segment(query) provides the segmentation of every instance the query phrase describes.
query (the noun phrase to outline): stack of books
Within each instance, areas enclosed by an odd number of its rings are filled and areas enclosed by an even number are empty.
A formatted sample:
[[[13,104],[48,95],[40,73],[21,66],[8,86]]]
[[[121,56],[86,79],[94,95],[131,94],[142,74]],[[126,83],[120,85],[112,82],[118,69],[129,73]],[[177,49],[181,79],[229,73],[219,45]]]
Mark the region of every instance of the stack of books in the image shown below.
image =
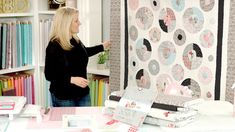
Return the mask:
[[[152,106],[151,107],[150,111],[144,121],[144,123],[153,125],[169,127],[175,128],[184,126],[194,121],[199,117],[199,114],[197,110],[190,108],[193,106],[199,104],[203,102],[203,99],[200,99],[185,97],[170,95],[158,95],[155,100]],[[111,114],[113,114],[118,103],[121,98],[122,94],[118,93],[113,94],[113,92],[105,102],[105,111],[104,109],[105,114],[113,115]]]

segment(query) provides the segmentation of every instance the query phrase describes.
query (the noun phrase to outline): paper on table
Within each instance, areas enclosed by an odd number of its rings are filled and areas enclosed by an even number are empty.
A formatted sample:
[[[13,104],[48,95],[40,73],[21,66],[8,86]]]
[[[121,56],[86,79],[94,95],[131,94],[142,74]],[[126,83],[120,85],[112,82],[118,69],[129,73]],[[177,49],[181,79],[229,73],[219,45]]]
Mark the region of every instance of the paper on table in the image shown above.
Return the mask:
[[[74,107],[62,107],[64,108],[57,107],[59,108],[55,107],[54,108],[53,107],[49,113],[50,115],[50,121],[62,121],[62,116],[67,114],[71,114],[71,115],[76,113],[76,108]]]

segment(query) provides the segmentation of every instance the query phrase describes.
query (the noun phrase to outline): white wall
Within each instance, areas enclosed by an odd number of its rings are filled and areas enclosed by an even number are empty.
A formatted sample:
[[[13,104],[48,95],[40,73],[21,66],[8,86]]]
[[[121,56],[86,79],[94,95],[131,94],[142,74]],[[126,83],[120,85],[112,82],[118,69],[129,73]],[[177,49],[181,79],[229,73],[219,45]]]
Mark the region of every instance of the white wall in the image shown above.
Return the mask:
[[[103,42],[105,40],[109,40],[110,38],[110,0],[102,0],[102,38]]]

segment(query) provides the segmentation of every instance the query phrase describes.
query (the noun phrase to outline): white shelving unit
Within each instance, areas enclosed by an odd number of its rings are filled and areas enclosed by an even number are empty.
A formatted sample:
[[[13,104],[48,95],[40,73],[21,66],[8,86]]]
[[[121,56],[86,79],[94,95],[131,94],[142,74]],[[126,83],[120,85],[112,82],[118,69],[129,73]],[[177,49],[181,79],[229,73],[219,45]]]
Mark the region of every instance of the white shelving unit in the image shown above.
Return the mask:
[[[35,91],[35,103],[39,105],[45,106],[45,100],[42,96],[44,91],[47,90],[42,82],[44,77],[43,70],[44,72],[44,65],[41,61],[44,56],[40,53],[40,49],[43,45],[40,45],[39,28],[40,20],[44,18],[52,18],[55,13],[55,10],[48,10],[48,0],[29,0],[30,4],[30,10],[26,13],[12,13],[0,14],[0,22],[5,20],[6,21],[9,19],[20,19],[20,20],[24,19],[28,19],[32,21],[32,30],[33,52],[33,66],[27,66],[15,68],[0,70],[0,75],[5,74],[23,71],[28,71],[33,72],[34,77]],[[90,46],[98,44],[102,42],[102,0],[78,0],[77,3],[77,7],[79,10],[79,16],[82,23],[80,27],[80,33],[78,34],[80,38],[86,46]],[[100,75],[109,76],[109,69],[101,70],[96,69],[97,56],[93,56],[95,57],[90,58],[88,70],[88,74],[95,74]],[[95,20],[95,24],[93,23]]]
[[[89,74],[93,74],[100,75],[109,76],[110,74],[110,73],[109,69],[100,70],[94,67],[88,67],[87,71]]]

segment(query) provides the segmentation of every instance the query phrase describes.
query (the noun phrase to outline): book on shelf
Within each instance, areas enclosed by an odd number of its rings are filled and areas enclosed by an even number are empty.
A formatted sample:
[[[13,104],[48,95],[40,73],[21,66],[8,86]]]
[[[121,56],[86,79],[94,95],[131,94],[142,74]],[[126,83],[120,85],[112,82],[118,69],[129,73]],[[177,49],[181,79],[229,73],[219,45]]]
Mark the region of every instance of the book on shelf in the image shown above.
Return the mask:
[[[25,96],[27,99],[27,103],[32,103],[33,105],[35,101],[34,92],[34,86],[33,79],[34,81],[33,75],[26,73],[8,73],[10,74],[1,75],[0,78],[0,90],[1,95],[6,96]]]
[[[1,29],[0,32],[1,39],[0,40],[0,69],[6,69],[19,67],[28,65],[32,65],[32,25],[31,21],[27,20],[12,20],[8,22],[0,22]]]
[[[104,101],[107,99],[109,94],[110,94],[109,85],[109,80],[107,76],[94,76],[90,78],[89,89],[90,87],[90,94],[91,102],[91,106],[104,106]]]

